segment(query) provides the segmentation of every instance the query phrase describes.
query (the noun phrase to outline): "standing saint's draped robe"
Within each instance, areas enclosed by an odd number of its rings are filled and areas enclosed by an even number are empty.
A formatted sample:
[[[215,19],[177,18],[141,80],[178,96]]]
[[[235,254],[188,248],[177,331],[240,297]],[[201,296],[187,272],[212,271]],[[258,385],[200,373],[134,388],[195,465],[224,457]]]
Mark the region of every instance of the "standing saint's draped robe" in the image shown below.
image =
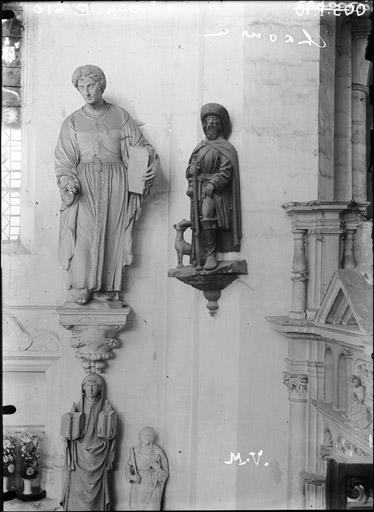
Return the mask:
[[[63,201],[61,207],[59,246],[59,258],[63,268],[69,270],[70,286],[76,288],[85,288],[95,291],[121,291],[122,285],[123,266],[131,264],[132,259],[132,228],[140,213],[141,196],[129,190],[127,170],[130,146],[146,148],[149,153],[153,150],[127,111],[107,102],[107,108],[100,117],[91,117],[82,108],[69,115],[63,123],[55,152],[56,163],[55,168],[59,185],[62,177],[69,176],[77,184],[79,191],[73,203],[69,205]]]

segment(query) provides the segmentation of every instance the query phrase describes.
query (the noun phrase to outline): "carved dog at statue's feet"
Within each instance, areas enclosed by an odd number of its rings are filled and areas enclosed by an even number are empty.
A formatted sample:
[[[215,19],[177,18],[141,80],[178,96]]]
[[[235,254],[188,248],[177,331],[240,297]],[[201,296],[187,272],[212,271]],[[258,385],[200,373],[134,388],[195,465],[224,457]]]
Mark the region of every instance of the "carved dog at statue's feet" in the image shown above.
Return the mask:
[[[184,266],[183,263],[183,255],[191,255],[191,248],[192,248],[191,244],[184,240],[184,233],[187,228],[191,227],[191,223],[188,219],[183,219],[174,225],[174,228],[177,230],[175,242],[175,247],[177,254],[178,263],[177,267],[179,268]]]

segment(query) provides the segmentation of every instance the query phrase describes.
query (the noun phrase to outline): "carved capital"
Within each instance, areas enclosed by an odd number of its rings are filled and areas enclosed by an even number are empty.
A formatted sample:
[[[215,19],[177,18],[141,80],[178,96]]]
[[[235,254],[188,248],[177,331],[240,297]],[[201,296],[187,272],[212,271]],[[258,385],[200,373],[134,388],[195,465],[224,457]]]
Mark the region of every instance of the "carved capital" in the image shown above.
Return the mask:
[[[301,401],[306,402],[307,398],[308,376],[304,374],[292,374],[288,372],[284,372],[283,377],[283,383],[287,386],[289,393],[289,400],[294,401]]]
[[[351,359],[353,358],[353,354],[352,350],[349,350],[351,349],[345,347],[343,350],[345,357]]]

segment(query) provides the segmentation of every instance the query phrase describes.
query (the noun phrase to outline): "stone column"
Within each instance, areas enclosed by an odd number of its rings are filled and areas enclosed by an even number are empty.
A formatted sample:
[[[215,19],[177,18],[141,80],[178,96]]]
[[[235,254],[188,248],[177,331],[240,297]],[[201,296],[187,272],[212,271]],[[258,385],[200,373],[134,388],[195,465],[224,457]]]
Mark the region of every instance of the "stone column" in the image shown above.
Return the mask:
[[[366,134],[366,99],[368,92],[368,87],[353,82],[352,87],[352,195],[353,201],[360,203],[366,201],[367,197],[367,189]]]
[[[305,254],[305,241],[306,229],[298,229],[294,231],[294,251],[292,267],[292,309],[289,313],[289,317],[295,319],[301,319],[305,318],[306,300],[307,272],[307,268]]]
[[[338,17],[336,24],[336,41],[337,49],[335,59],[335,79],[334,144],[334,201],[350,201],[352,198],[352,149],[351,145],[352,113],[351,114],[352,103],[351,98],[352,94],[351,85],[352,81],[351,58],[351,18],[346,18]]]
[[[288,469],[287,492],[287,504],[289,509],[305,509],[304,484],[302,474],[305,470],[306,460],[307,418],[307,396],[308,376],[305,374],[293,374],[288,372],[284,372],[283,382],[287,386],[289,394],[289,430],[288,453]]]
[[[366,145],[367,141],[366,136],[366,109],[368,90],[368,86],[367,82],[368,78],[369,62],[365,60],[365,51],[370,27],[370,23],[369,19],[355,19],[352,25],[352,200],[358,203],[367,201],[367,170]]]
[[[344,241],[343,264],[343,269],[353,269],[356,265],[354,254],[354,239],[355,229],[347,229],[345,232]]]

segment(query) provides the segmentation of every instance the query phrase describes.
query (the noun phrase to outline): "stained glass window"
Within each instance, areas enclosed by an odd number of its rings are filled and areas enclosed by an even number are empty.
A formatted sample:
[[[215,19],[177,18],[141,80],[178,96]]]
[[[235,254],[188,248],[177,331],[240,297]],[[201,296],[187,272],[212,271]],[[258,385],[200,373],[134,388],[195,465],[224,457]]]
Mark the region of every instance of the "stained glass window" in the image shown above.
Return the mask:
[[[22,47],[23,30],[22,19],[22,4],[18,2],[3,2],[2,7],[2,136],[1,158],[2,164],[1,172],[2,194],[2,211],[1,215],[2,241],[19,240],[20,230],[20,207],[22,142],[21,119],[22,93],[21,89]]]

